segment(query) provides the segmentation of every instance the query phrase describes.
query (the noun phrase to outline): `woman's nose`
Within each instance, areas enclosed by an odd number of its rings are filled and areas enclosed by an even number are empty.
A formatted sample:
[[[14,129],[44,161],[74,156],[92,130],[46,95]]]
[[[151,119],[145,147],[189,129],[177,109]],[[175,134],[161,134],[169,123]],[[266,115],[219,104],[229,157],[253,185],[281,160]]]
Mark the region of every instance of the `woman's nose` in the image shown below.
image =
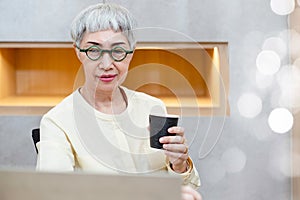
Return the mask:
[[[113,60],[109,54],[110,53],[105,52],[105,54],[104,52],[100,59],[100,68],[107,70],[107,69],[111,68],[113,61]]]

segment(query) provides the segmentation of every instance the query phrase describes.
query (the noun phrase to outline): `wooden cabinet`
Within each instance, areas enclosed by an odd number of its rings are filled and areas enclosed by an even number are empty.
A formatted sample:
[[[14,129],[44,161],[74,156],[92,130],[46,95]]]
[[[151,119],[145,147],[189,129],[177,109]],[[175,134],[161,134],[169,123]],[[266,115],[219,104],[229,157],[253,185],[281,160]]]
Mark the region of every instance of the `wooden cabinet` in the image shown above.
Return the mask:
[[[165,102],[170,113],[188,115],[203,115],[228,114],[229,112],[226,96],[228,92],[228,47],[227,43],[200,43],[172,42],[142,42],[137,45],[127,78],[123,85],[129,88],[144,92],[162,99]],[[58,103],[65,97],[84,82],[84,78],[80,63],[77,59],[71,43],[0,43],[0,114],[43,114]]]

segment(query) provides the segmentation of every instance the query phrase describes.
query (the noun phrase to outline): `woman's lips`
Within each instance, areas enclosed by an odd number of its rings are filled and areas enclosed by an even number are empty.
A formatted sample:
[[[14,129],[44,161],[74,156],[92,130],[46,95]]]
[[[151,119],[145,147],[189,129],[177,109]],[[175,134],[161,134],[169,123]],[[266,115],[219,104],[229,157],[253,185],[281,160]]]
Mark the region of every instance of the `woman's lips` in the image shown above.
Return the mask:
[[[106,75],[102,75],[98,78],[103,82],[110,82],[114,80],[117,75],[115,74],[110,74]]]

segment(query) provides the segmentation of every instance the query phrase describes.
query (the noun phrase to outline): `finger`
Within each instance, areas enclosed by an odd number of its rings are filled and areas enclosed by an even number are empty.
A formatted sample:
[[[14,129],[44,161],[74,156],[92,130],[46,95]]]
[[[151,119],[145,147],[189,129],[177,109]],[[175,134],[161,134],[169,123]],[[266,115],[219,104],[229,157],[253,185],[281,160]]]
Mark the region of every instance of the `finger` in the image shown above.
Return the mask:
[[[180,164],[187,161],[189,156],[187,154],[172,152],[165,150],[164,152],[166,156],[167,156],[171,163],[176,165],[179,164]]]
[[[185,138],[181,136],[163,136],[165,137],[161,137],[159,140],[160,143],[167,144],[167,143],[172,144],[184,144],[185,142]]]
[[[169,127],[168,132],[172,134],[176,134],[182,136],[184,135],[184,128],[182,127],[175,126],[170,128]]]
[[[185,161],[180,159],[173,159],[169,158],[169,162],[173,165],[172,166],[171,168],[175,171],[178,170],[176,171],[180,170],[180,173],[186,172],[188,169]]]
[[[192,199],[198,200],[202,200],[202,198],[200,194],[201,193],[199,193],[195,190],[189,186],[182,186],[182,194],[188,194],[192,196],[193,197]]]
[[[194,198],[191,194],[183,193],[182,194],[182,200],[194,200]]]
[[[166,150],[173,152],[181,153],[186,154],[187,154],[188,150],[188,147],[184,144],[163,144],[163,148]]]

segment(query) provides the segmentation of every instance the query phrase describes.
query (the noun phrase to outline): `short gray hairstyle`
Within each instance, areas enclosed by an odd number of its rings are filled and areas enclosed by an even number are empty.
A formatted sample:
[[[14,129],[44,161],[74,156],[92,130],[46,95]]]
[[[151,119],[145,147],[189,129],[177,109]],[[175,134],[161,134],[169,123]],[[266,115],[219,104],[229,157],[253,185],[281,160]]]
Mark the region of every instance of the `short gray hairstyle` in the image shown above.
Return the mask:
[[[75,44],[79,47],[85,32],[94,32],[111,29],[116,32],[120,31],[127,37],[129,44],[132,49],[135,47],[136,42],[134,36],[133,31],[136,26],[136,22],[130,12],[125,8],[119,5],[111,3],[98,3],[100,4],[93,5],[81,11],[74,19],[71,26],[71,36]]]

